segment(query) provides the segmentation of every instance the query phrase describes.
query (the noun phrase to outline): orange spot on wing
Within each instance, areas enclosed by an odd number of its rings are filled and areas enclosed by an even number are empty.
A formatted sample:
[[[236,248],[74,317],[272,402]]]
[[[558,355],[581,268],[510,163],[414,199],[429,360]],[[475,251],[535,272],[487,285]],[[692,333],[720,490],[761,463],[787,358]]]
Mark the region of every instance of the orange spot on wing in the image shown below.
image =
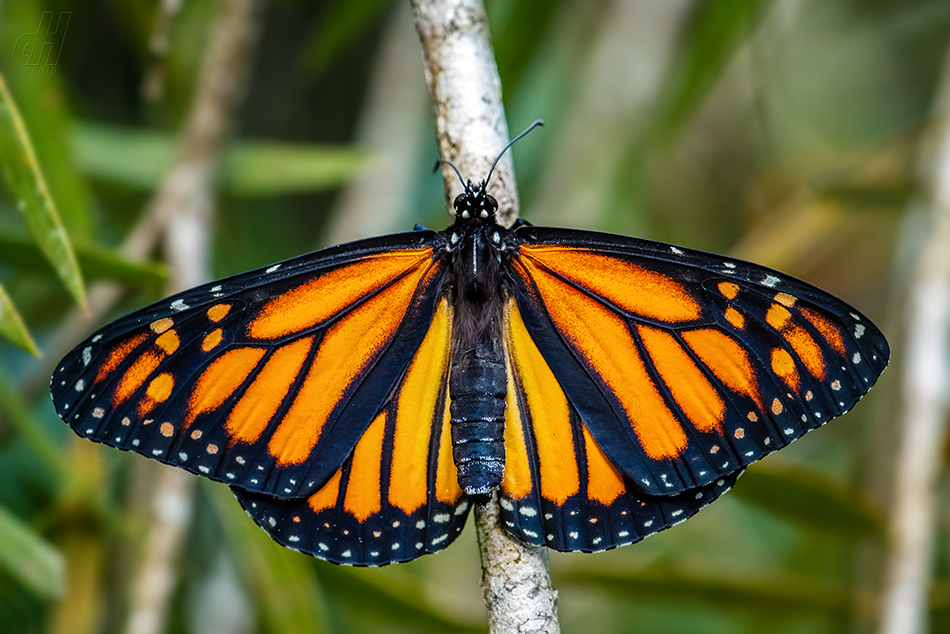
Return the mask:
[[[425,504],[428,496],[428,456],[431,434],[439,398],[445,389],[447,367],[449,359],[449,342],[450,328],[448,302],[442,299],[426,336],[413,358],[397,394],[389,495],[389,502],[407,513],[411,513]]]
[[[168,330],[155,339],[155,345],[161,349],[166,354],[172,354],[177,350],[180,344],[179,338],[175,330]]]
[[[135,391],[139,389],[157,368],[164,356],[160,352],[150,349],[142,353],[126,371],[123,375],[112,397],[112,404],[114,408],[129,399]]]
[[[811,335],[803,328],[797,324],[788,310],[778,304],[772,304],[766,315],[766,320],[769,325],[780,331],[802,361],[809,372],[820,380],[824,380],[826,373],[826,366],[821,348]],[[776,296],[777,300],[779,295],[785,295],[780,293]]]
[[[686,434],[648,373],[626,323],[612,311],[586,294],[538,268],[533,278],[539,289],[548,312],[561,334],[567,338],[571,346],[581,355],[586,366],[599,376],[625,412],[646,454],[655,461],[680,456],[687,444]]]
[[[603,504],[608,505],[625,492],[626,488],[621,474],[607,458],[593,438],[586,426],[582,426],[583,436],[587,461],[587,474],[588,478],[587,497]]]
[[[528,333],[514,302],[510,300],[508,304],[508,353],[526,400],[528,418],[533,428],[539,467],[541,494],[546,498],[560,505],[579,490],[579,474],[567,398],[547,364]],[[524,472],[512,474],[516,478],[524,480]],[[506,429],[506,446],[509,439]]]
[[[174,325],[174,321],[170,318],[162,318],[155,321],[150,324],[150,329],[157,334],[163,333]]]
[[[346,392],[372,364],[394,335],[413,298],[424,268],[420,266],[342,317],[329,329],[319,345],[316,356],[290,407],[271,438],[267,448],[280,465],[299,464],[307,458],[319,439],[323,426]]]
[[[218,304],[209,308],[206,313],[209,320],[216,323],[225,317],[229,312],[232,306],[228,304]]]
[[[546,245],[542,246],[527,245],[520,247],[521,263],[535,280],[541,268],[568,280],[605,299],[626,311],[670,323],[678,323],[696,320],[703,314],[701,307],[682,284],[663,274],[631,264],[621,259],[593,253],[587,249]]]
[[[718,289],[720,293],[728,299],[732,300],[737,296],[740,289],[738,285],[732,282],[720,282],[718,285]]]
[[[100,382],[110,374],[139,346],[148,339],[147,333],[142,333],[121,343],[110,352],[100,367],[95,378],[95,382]]]
[[[777,330],[784,328],[786,324],[791,317],[791,313],[784,307],[778,304],[772,304],[766,314],[766,322],[771,326]]]
[[[724,315],[729,322],[735,327],[742,330],[745,326],[745,319],[743,315],[731,306],[726,308]]]
[[[818,330],[822,337],[838,354],[842,356],[846,354],[846,347],[840,330],[819,312],[805,307],[801,307],[800,311],[807,320]]]
[[[344,499],[344,509],[361,522],[379,511],[381,507],[381,487],[380,480],[382,461],[382,449],[386,420],[385,412],[381,412],[364,433],[354,449],[352,464],[348,477]]]
[[[165,372],[158,375],[151,381],[146,389],[146,398],[139,404],[138,413],[140,417],[144,416],[148,413],[158,404],[167,400],[171,393],[174,386],[174,377],[169,373]]]
[[[646,326],[639,326],[638,330],[651,361],[675,400],[694,427],[703,432],[722,431],[722,423],[725,412],[725,404],[718,392],[692,358],[672,335],[658,329]]]
[[[342,476],[342,468],[334,474],[322,488],[308,498],[308,504],[315,513],[336,506],[339,495],[339,489]]]
[[[790,387],[794,390],[798,391],[800,383],[798,372],[793,359],[787,351],[781,348],[772,349],[771,358],[771,365],[773,372],[777,375]]]
[[[822,349],[812,336],[803,328],[792,323],[784,330],[783,334],[810,373],[819,380],[825,380],[827,370]]]
[[[220,344],[223,338],[223,332],[221,328],[216,328],[216,329],[207,334],[203,340],[201,347],[203,351],[208,352]]]
[[[709,329],[685,331],[681,335],[692,350],[713,374],[728,387],[734,391],[749,397],[757,403],[761,409],[764,409],[753,366],[745,349],[731,337],[717,330]]]
[[[249,324],[247,332],[253,339],[272,339],[295,333],[325,322],[403,275],[407,275],[417,281],[432,260],[432,249],[426,248],[386,252],[322,274],[268,301],[261,309],[259,315]]]
[[[280,347],[268,359],[261,370],[236,403],[227,419],[226,430],[233,439],[241,442],[250,443],[257,441],[276,412],[301,370],[313,343],[313,337],[308,337]]]
[[[245,347],[230,350],[212,362],[202,373],[197,381],[189,398],[186,417],[184,423],[186,429],[198,415],[214,410],[221,406],[247,378],[264,356],[265,351],[260,348]]]
[[[793,296],[783,292],[779,292],[774,296],[774,300],[780,304],[786,307],[790,308],[796,304],[797,298]]]

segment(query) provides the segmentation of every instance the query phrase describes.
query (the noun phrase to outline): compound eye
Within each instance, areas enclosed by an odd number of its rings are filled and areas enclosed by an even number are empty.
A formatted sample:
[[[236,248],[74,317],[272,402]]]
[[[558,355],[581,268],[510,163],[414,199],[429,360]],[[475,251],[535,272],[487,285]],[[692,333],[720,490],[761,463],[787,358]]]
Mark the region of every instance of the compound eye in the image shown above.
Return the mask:
[[[454,208],[457,210],[465,204],[465,193],[457,195],[453,203]]]
[[[487,205],[492,211],[496,211],[498,208],[498,203],[496,199],[489,194],[485,194],[486,202],[487,200]]]

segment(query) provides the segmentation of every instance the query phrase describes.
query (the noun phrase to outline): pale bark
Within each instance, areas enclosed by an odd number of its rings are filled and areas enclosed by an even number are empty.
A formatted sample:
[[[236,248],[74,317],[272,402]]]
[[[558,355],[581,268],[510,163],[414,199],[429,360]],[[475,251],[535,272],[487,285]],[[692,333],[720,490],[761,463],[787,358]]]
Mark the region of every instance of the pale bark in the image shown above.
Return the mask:
[[[415,23],[422,44],[426,78],[436,117],[437,135],[442,158],[455,164],[464,178],[479,181],[486,177],[492,162],[508,141],[509,136],[501,99],[501,86],[489,38],[484,8],[479,0],[414,0],[412,4]],[[539,632],[552,633],[560,631],[556,614],[556,593],[549,579],[547,549],[525,545],[509,535],[502,529],[497,500],[474,510],[482,560],[482,586],[492,632],[499,634]],[[499,202],[499,221],[508,225],[518,216],[518,200],[510,158],[507,154],[498,164],[492,176],[490,192]],[[448,204],[461,187],[452,168],[442,167]]]

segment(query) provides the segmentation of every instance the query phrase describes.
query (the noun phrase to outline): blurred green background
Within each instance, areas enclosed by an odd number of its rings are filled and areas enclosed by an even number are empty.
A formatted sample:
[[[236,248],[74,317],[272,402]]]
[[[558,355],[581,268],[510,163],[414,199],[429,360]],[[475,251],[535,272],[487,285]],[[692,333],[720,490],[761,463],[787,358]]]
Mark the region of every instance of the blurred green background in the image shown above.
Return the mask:
[[[660,240],[751,259],[805,279],[853,303],[884,329],[895,352],[891,370],[853,412],[748,470],[733,492],[684,524],[629,548],[595,555],[552,553],[551,562],[563,632],[769,632],[773,634],[873,631],[879,607],[901,343],[901,281],[921,238],[919,205],[933,103],[950,41],[950,4],[944,0],[614,0],[486,0],[511,133],[540,117],[548,124],[513,148],[524,218],[534,223],[591,228]],[[136,457],[80,440],[55,416],[47,391],[49,372],[66,350],[108,320],[161,297],[167,274],[161,250],[129,260],[118,252],[172,159],[216,6],[215,0],[186,0],[170,24],[168,57],[158,59],[148,51],[160,3],[154,0],[0,0],[0,69],[32,143],[36,170],[21,164],[0,188],[0,335],[0,437],[0,632],[124,632],[132,583],[147,528]],[[271,0],[263,13],[257,54],[216,199],[212,271],[217,278],[341,241],[411,228],[416,221],[438,230],[448,223],[441,181],[430,173],[437,151],[418,44],[407,2]],[[339,567],[279,548],[242,513],[224,486],[201,481],[183,555],[176,565],[168,632],[418,632],[487,631],[473,526],[445,553],[374,571]],[[940,504],[931,615],[933,632],[950,629],[950,505]],[[83,318],[75,299],[104,280],[121,286],[122,294],[103,319]],[[16,187],[32,187],[38,170],[49,188],[28,213],[17,209]],[[142,84],[161,70],[163,94],[149,97]],[[46,36],[43,11],[69,27]],[[54,207],[70,241],[66,247],[47,208]],[[36,61],[45,41],[51,56]]]

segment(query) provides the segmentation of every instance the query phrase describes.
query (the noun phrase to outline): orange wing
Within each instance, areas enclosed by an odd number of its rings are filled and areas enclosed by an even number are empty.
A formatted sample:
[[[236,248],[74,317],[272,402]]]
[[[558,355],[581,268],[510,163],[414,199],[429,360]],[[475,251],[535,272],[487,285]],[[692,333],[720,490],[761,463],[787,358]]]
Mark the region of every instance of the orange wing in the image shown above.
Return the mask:
[[[516,230],[518,249],[510,267],[513,293],[528,333],[568,399],[607,458],[643,492],[653,495],[675,495],[710,483],[749,464],[848,410],[873,384],[887,364],[889,353],[885,338],[873,324],[850,306],[814,287],[764,267],[660,243],[602,234],[525,226]]]
[[[411,560],[423,554],[439,551],[452,542],[464,526],[470,504],[459,487],[452,455],[447,389],[449,368],[451,319],[447,301],[443,298],[427,333],[397,388],[360,439],[349,458],[320,489],[308,497],[280,499],[232,487],[237,498],[257,523],[282,545],[337,563],[355,565],[380,565]]]
[[[364,241],[322,251],[186,291],[116,321],[93,335],[67,356],[53,377],[52,392],[58,413],[81,436],[145,455],[245,489],[283,497],[308,496],[336,472],[384,405],[429,328],[442,294],[445,268],[431,243],[436,234],[421,231]]]
[[[686,519],[730,489],[741,473],[740,469],[693,490],[670,496],[646,495],[611,463],[574,407],[529,333],[515,302],[510,300],[506,316],[506,350],[509,369],[509,386],[505,433],[506,467],[500,501],[507,530],[527,542],[563,551],[595,552],[633,543]]]

